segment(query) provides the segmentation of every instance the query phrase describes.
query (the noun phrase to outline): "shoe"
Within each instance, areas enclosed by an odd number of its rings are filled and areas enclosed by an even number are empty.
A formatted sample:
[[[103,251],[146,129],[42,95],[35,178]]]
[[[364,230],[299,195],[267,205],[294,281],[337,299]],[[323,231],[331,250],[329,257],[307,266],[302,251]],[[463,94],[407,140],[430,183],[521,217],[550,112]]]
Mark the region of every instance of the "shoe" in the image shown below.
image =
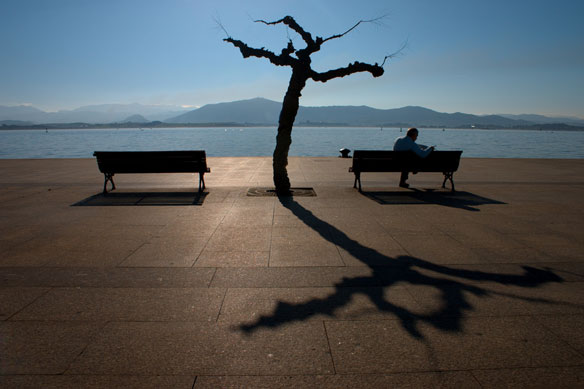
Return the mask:
[[[409,188],[409,184],[408,184],[404,182],[402,183],[401,181],[399,184],[399,187],[405,188]]]

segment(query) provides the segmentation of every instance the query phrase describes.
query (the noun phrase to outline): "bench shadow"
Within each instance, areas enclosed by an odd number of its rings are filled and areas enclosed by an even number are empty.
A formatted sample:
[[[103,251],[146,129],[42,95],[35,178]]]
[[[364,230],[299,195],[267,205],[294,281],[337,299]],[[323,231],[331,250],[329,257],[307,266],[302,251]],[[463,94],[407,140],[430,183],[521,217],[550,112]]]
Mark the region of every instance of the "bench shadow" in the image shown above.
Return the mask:
[[[480,210],[474,206],[489,204],[494,204],[501,205],[506,203],[477,195],[469,192],[461,191],[456,192],[428,189],[423,190],[417,189],[411,189],[406,191],[366,191],[360,192],[366,197],[382,205],[428,204],[438,205],[455,208],[463,209],[476,212]]]
[[[195,191],[185,192],[110,192],[106,194],[101,193],[91,196],[72,205],[73,206],[182,206],[193,205],[198,206],[202,205],[208,193]]]
[[[306,320],[317,315],[335,317],[335,312],[350,303],[354,295],[365,295],[379,311],[390,313],[398,319],[402,326],[413,338],[424,339],[418,327],[419,323],[427,323],[438,329],[448,332],[461,332],[464,312],[474,309],[466,296],[469,294],[486,298],[496,294],[518,299],[551,304],[556,302],[540,299],[535,299],[490,291],[473,282],[491,282],[528,288],[534,288],[550,282],[563,282],[563,279],[547,268],[541,269],[524,265],[522,274],[513,274],[493,273],[460,269],[432,263],[419,258],[404,256],[393,258],[384,255],[375,250],[360,244],[332,225],[316,217],[313,213],[291,198],[279,197],[280,202],[305,224],[325,239],[343,249],[370,268],[372,272],[371,276],[346,277],[334,285],[335,292],[324,298],[316,298],[300,303],[278,302],[274,312],[268,315],[262,315],[252,322],[239,325],[236,329],[249,334],[261,328],[275,328],[289,323]],[[413,312],[406,307],[390,302],[385,297],[392,285],[403,284],[429,286],[437,290],[440,300],[439,308],[431,312],[422,314]]]

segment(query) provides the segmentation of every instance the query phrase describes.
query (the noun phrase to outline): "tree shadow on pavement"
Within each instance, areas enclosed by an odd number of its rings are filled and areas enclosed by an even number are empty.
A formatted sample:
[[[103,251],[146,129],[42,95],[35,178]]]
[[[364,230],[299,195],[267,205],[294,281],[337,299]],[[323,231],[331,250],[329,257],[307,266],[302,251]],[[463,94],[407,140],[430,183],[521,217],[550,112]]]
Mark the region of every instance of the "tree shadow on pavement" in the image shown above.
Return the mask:
[[[432,263],[422,259],[406,256],[391,258],[360,244],[332,225],[318,218],[310,211],[290,197],[279,197],[281,204],[288,209],[306,225],[371,268],[373,275],[347,278],[335,284],[335,293],[323,298],[315,298],[303,303],[291,303],[280,301],[272,314],[260,316],[255,322],[239,325],[239,330],[250,333],[263,327],[271,328],[298,321],[302,321],[316,315],[335,316],[335,311],[347,305],[355,295],[366,295],[378,310],[396,315],[405,330],[414,338],[423,338],[418,328],[418,322],[428,323],[436,328],[449,332],[461,331],[464,312],[473,309],[465,294],[486,297],[495,293],[475,284],[465,283],[464,281],[486,281],[529,288],[534,288],[549,282],[563,282],[563,279],[550,270],[523,266],[523,274],[502,274],[459,269]],[[384,295],[386,289],[399,283],[404,284],[431,286],[439,291],[441,301],[440,308],[428,314],[417,314],[402,306],[387,301]],[[533,299],[505,294],[500,295],[545,303],[555,303],[544,299]],[[427,272],[435,272],[438,276],[429,276]],[[377,266],[386,262],[389,266]]]

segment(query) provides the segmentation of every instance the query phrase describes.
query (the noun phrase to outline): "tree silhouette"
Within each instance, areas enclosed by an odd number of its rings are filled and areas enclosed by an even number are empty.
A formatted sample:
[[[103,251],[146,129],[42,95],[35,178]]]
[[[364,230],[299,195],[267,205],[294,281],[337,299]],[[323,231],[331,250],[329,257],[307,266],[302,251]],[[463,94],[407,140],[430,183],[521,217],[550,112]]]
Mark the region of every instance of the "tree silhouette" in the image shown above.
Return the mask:
[[[249,47],[246,43],[230,37],[223,39],[239,49],[244,58],[252,57],[265,58],[277,66],[288,66],[292,68],[292,73],[280,113],[276,144],[273,156],[273,178],[276,190],[279,195],[289,195],[291,187],[287,172],[288,156],[289,149],[292,141],[291,134],[294,122],[298,111],[301,92],[309,78],[323,83],[335,78],[343,77],[360,72],[370,72],[375,78],[384,74],[383,66],[387,58],[392,56],[385,56],[382,65],[354,62],[345,67],[318,73],[311,68],[311,55],[320,50],[322,45],[331,40],[343,37],[362,23],[373,22],[377,20],[361,20],[348,30],[343,33],[324,38],[318,37],[314,39],[310,33],[306,31],[289,15],[279,20],[271,22],[261,20],[255,21],[269,26],[283,24],[299,34],[307,47],[296,50],[291,39],[279,55],[263,48],[258,49]]]

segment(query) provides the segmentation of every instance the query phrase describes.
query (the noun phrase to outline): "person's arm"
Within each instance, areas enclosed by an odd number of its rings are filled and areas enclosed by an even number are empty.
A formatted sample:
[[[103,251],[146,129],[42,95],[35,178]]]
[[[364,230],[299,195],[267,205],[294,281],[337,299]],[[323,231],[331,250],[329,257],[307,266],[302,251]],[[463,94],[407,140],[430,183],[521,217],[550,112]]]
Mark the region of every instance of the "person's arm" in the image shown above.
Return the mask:
[[[428,147],[423,145],[419,145],[415,143],[414,143],[412,148],[411,150],[415,152],[419,157],[424,158],[428,156],[433,150],[433,147]]]

